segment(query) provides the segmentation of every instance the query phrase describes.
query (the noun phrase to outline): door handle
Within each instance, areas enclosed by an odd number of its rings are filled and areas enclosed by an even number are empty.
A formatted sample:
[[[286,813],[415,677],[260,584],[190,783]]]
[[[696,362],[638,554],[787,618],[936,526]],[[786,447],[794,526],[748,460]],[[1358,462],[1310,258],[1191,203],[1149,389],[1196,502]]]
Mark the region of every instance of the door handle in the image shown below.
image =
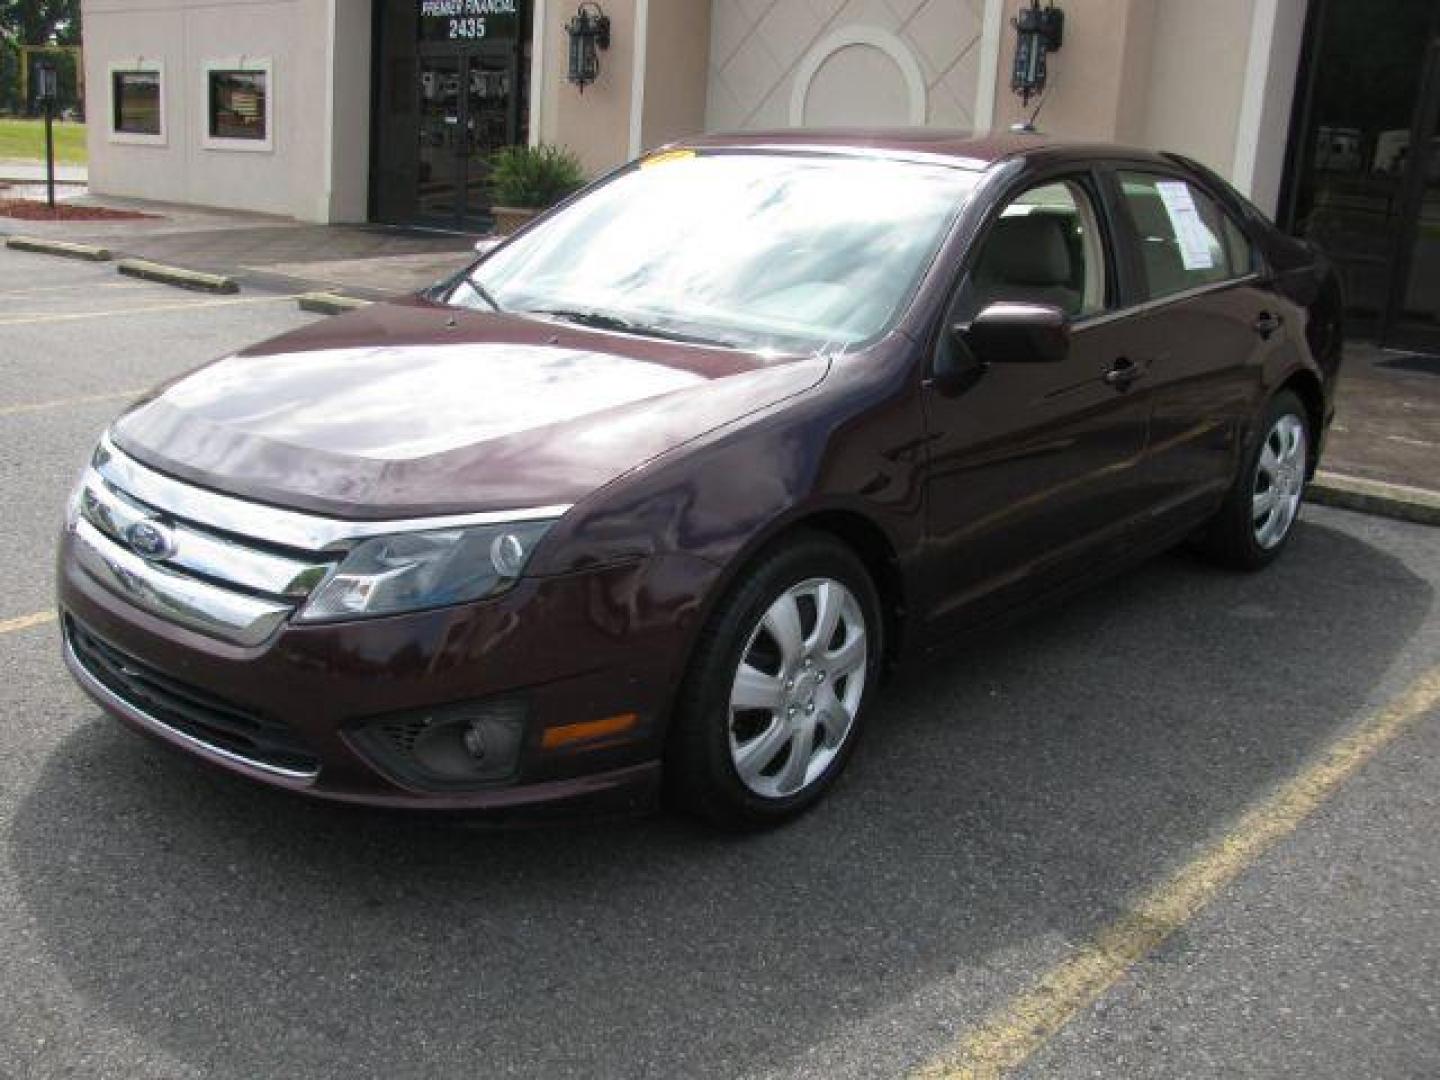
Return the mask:
[[[1253,330],[1264,340],[1268,340],[1271,336],[1282,328],[1284,321],[1282,317],[1266,311],[1257,316],[1253,324]]]
[[[1102,378],[1107,385],[1120,390],[1128,389],[1133,383],[1144,376],[1145,368],[1126,357],[1121,357],[1116,359],[1110,368],[1104,372]]]

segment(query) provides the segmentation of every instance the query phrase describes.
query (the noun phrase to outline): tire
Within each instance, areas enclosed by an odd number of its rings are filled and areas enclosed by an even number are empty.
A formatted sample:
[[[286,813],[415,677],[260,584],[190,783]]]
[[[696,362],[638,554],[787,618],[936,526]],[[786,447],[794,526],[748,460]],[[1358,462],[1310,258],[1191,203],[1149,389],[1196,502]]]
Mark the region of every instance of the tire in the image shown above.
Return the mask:
[[[818,801],[843,770],[853,751],[882,665],[883,629],[879,594],[863,563],[849,547],[822,533],[794,534],[761,554],[734,582],[702,631],[679,695],[666,755],[665,778],[671,801],[721,826],[739,830],[771,826],[794,818]],[[835,627],[825,648],[820,641],[822,615]]]
[[[1293,534],[1307,478],[1312,435],[1308,413],[1299,398],[1289,391],[1281,391],[1270,399],[1256,429],[1253,445],[1248,448],[1240,471],[1222,507],[1208,525],[1201,545],[1205,554],[1216,563],[1234,569],[1252,571],[1266,567],[1283,553]]]

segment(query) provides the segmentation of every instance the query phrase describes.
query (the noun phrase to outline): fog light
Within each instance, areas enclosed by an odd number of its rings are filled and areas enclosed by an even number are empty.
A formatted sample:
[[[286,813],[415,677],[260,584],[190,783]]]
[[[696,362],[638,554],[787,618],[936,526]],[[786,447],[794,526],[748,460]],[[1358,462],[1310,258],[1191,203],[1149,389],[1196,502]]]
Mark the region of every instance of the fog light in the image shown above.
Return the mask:
[[[470,702],[374,719],[351,733],[351,741],[378,769],[406,786],[440,790],[481,786],[512,778],[517,768],[525,730],[526,704],[521,698],[508,698],[477,702]]]

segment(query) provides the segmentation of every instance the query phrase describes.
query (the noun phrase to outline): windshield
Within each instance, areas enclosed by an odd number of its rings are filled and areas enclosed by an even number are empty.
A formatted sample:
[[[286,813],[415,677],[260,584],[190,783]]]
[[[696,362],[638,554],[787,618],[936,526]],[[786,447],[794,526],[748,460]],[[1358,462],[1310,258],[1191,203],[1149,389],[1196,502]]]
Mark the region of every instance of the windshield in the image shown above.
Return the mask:
[[[535,313],[640,333],[783,351],[840,348],[873,338],[891,326],[980,174],[948,166],[834,156],[733,153],[698,154],[683,151],[662,155],[621,174],[482,261],[449,293],[448,302],[468,307]]]

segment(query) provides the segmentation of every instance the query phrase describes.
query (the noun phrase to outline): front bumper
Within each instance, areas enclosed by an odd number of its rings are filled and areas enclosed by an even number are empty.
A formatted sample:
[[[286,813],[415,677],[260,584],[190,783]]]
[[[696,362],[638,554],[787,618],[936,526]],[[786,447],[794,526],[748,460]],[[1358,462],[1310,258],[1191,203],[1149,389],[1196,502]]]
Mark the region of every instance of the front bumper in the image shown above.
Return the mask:
[[[501,598],[434,611],[321,625],[282,624],[267,640],[252,646],[222,641],[141,610],[101,583],[76,558],[72,533],[62,535],[58,580],[66,660],[77,680],[105,709],[137,729],[222,768],[278,788],[338,801],[380,806],[513,811],[541,807],[629,810],[650,804],[657,791],[665,722],[700,602],[716,571],[708,563],[683,556],[664,556],[555,577],[527,579]],[[403,778],[357,745],[353,732],[379,717],[507,696],[524,698],[525,723],[517,767],[507,780],[471,788],[437,787]],[[278,760],[248,754],[183,724],[170,723],[139,700],[107,686],[71,639],[76,628],[145,672],[158,673],[181,689],[290,732],[304,754]],[[623,732],[547,747],[547,729],[631,713],[635,722]]]

